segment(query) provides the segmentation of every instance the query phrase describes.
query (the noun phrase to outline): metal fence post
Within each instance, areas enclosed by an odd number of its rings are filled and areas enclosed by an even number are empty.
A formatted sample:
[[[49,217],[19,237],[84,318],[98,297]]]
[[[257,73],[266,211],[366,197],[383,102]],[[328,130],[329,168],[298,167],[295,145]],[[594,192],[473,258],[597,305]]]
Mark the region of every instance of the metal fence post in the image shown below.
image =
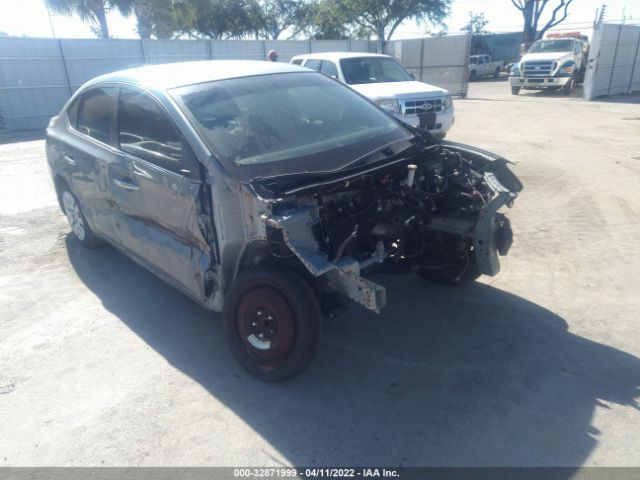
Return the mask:
[[[208,42],[208,49],[209,59],[213,60],[213,40],[209,39]]]
[[[73,92],[72,88],[65,58],[61,41],[62,40],[58,39],[56,41],[58,48],[61,62],[63,69],[64,74],[69,96],[69,98],[72,96]]]

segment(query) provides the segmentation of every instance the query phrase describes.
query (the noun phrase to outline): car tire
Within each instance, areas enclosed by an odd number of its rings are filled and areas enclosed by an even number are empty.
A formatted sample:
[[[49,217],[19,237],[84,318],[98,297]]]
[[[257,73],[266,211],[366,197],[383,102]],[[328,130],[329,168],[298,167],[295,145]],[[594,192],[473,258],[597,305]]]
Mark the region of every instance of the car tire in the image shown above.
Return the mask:
[[[65,184],[60,192],[60,202],[63,211],[66,217],[74,237],[83,247],[90,248],[95,248],[101,246],[104,242],[98,237],[97,237],[91,228],[84,214],[80,203],[75,195],[71,191]]]
[[[497,67],[495,70],[494,74],[494,78],[499,78],[500,76],[500,71],[501,71],[500,67]]]
[[[561,90],[564,95],[569,95],[572,93],[574,85],[574,77],[571,77],[569,81],[569,82],[562,87]]]
[[[470,72],[469,81],[471,81],[472,82],[476,80],[477,76],[476,71],[472,71]]]
[[[271,267],[260,267],[245,271],[238,276],[231,285],[227,293],[223,310],[223,319],[228,342],[234,356],[245,369],[257,378],[268,381],[281,381],[291,378],[303,371],[315,356],[321,337],[323,317],[317,297],[307,282],[296,273]]]
[[[522,88],[517,86],[513,86],[512,85],[511,90],[512,95],[518,95],[521,89]]]
[[[420,277],[430,282],[448,286],[462,286],[471,283],[481,276],[474,253],[470,251],[464,262],[450,269],[444,270],[419,270],[417,273]]]

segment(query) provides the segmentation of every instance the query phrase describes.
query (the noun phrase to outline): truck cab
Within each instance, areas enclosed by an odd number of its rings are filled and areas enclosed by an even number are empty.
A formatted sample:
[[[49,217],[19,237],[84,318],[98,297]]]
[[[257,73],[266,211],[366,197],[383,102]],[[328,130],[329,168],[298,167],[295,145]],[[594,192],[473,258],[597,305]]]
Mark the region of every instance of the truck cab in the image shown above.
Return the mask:
[[[559,89],[565,94],[570,94],[576,82],[582,78],[585,70],[588,50],[588,45],[584,37],[570,36],[562,36],[556,35],[534,42],[518,63],[512,66],[509,79],[512,94],[517,95],[521,89]]]
[[[469,62],[469,80],[472,81],[476,80],[479,76],[487,76],[491,75],[495,78],[499,77],[500,73],[502,69],[503,63],[499,61],[492,61],[491,56],[487,54],[480,54],[476,55],[471,55]]]

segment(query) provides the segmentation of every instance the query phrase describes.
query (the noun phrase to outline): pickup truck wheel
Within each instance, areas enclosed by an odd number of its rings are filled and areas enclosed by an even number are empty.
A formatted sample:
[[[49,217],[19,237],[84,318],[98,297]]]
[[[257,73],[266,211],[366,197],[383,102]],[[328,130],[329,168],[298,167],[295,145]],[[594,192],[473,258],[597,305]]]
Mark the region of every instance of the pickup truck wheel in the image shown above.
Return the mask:
[[[315,355],[321,335],[322,325],[322,316],[318,299],[306,281],[298,275],[292,272],[269,267],[261,267],[245,271],[238,276],[229,289],[223,311],[223,317],[227,336],[232,352],[241,365],[251,374],[263,380],[272,381],[282,381],[297,375],[306,368]]]
[[[99,246],[103,243],[94,233],[89,225],[77,199],[70,191],[67,186],[64,186],[61,192],[60,197],[64,213],[71,228],[73,234],[83,247],[90,248],[94,248]]]
[[[495,70],[494,74],[494,78],[499,78],[500,76],[500,71],[501,71],[500,67],[497,67]]]
[[[512,86],[511,89],[512,96],[513,95],[518,95],[520,91],[521,87],[516,86]]]
[[[469,81],[475,81],[477,77],[476,71],[471,71],[470,74]]]

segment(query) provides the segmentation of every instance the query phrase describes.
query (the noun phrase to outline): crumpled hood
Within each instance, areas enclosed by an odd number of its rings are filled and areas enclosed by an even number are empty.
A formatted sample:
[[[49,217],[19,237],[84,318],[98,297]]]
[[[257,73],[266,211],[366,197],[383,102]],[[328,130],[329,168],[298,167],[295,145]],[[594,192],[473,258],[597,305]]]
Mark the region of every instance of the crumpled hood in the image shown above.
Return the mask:
[[[559,60],[565,57],[570,58],[572,57],[572,52],[542,52],[540,53],[528,53],[523,56],[520,62],[533,61],[550,61]]]
[[[371,99],[388,98],[404,99],[413,98],[417,96],[429,98],[432,97],[441,97],[450,93],[446,90],[426,83],[415,81],[407,81],[403,82],[391,82],[348,85],[353,89],[365,96]]]

